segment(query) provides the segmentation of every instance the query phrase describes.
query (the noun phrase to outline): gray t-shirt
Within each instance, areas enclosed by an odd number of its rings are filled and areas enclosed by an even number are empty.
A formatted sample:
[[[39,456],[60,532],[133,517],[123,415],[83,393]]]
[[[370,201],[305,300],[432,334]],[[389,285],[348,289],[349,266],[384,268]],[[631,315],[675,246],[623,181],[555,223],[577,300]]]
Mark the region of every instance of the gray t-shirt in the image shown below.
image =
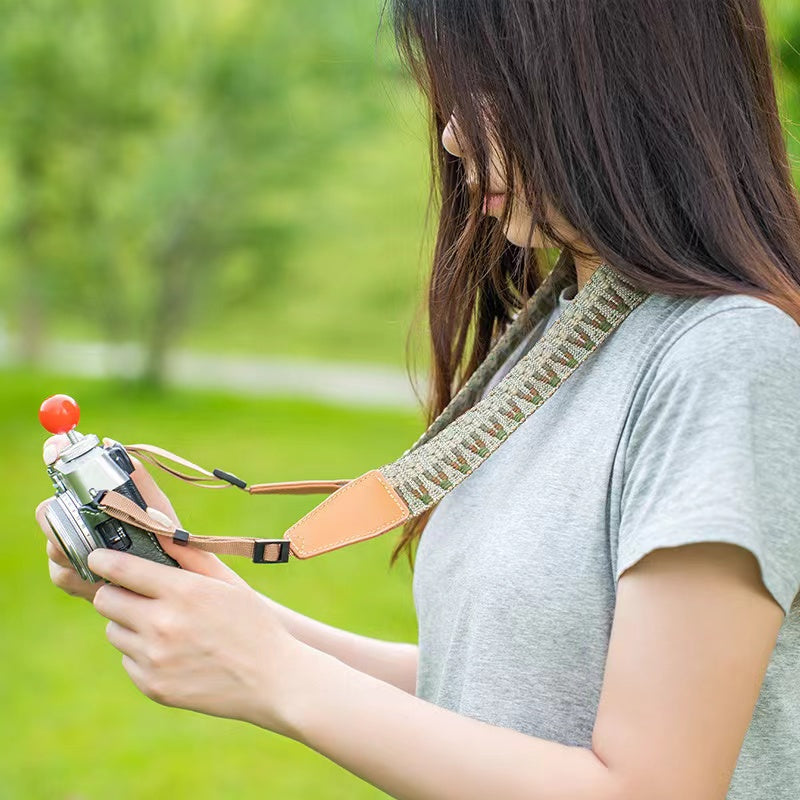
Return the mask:
[[[418,696],[458,713],[566,745],[590,747],[613,617],[617,582],[622,572],[655,548],[702,541],[739,543],[757,556],[765,585],[786,614],[732,781],[727,800],[797,800],[800,796],[800,604],[791,606],[800,586],[800,328],[789,315],[769,303],[743,295],[681,298],[657,293],[648,297],[540,409],[469,477],[440,501],[423,533],[417,553],[413,589],[419,627]],[[486,391],[524,354],[576,293],[576,285],[563,290],[552,315],[537,326],[498,373]]]

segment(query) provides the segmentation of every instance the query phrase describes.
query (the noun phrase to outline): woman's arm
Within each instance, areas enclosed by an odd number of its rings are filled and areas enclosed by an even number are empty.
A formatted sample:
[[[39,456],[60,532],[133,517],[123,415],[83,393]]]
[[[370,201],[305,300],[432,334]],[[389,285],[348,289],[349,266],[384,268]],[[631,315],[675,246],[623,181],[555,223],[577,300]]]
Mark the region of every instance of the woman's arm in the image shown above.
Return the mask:
[[[591,748],[567,746],[468,718],[400,693],[320,655],[305,652],[290,712],[290,735],[397,798],[412,800],[475,800],[498,797],[525,800],[721,800],[725,798],[784,613],[762,584],[757,563],[749,551],[731,544],[705,543],[655,550],[621,576],[606,671]]]
[[[334,627],[304,615],[265,597],[279,620],[292,636],[309,646],[332,656],[357,670],[415,695],[416,685],[418,648],[416,644],[375,639]]]
[[[567,745],[497,726],[439,707],[361,671],[292,637],[256,591],[104,548],[89,554],[89,568],[112,582],[97,589],[93,606],[107,619],[108,640],[123,653],[123,665],[135,684],[149,697],[163,704],[246,721],[301,742],[395,797],[411,800],[484,800],[497,797],[506,800],[724,800],[783,617],[783,611],[761,582],[757,560],[744,547],[716,542],[655,549],[620,576],[603,686],[590,747]]]

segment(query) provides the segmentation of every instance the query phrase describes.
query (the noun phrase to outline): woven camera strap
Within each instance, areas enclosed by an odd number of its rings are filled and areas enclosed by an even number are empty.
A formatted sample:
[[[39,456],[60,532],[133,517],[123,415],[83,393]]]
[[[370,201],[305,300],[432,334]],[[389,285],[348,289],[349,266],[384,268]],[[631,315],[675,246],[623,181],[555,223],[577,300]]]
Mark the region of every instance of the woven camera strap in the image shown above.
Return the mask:
[[[485,462],[498,448],[562,386],[568,377],[616,330],[629,313],[648,296],[604,262],[595,270],[570,303],[505,377],[476,403],[492,376],[537,324],[551,315],[561,291],[576,280],[573,258],[563,252],[554,267],[467,382],[421,436],[400,458],[353,479],[296,481],[250,485],[230,473],[218,469],[209,471],[165,450],[146,444],[125,445],[127,451],[179,478],[205,488],[239,488],[251,494],[330,494],[277,539],[242,537],[198,536],[155,519],[128,498],[114,491],[107,491],[95,501],[108,515],[181,543],[219,554],[247,556],[257,563],[287,562],[289,553],[303,559],[381,535],[430,509]],[[192,476],[162,463],[164,458],[198,473]]]

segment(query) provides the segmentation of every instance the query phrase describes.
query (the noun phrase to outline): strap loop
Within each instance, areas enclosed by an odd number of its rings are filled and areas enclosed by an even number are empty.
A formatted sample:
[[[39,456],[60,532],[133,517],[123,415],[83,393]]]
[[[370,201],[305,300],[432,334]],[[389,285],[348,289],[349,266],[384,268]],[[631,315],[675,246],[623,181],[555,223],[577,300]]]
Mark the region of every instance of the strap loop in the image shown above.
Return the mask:
[[[110,516],[161,537],[168,536],[177,544],[185,546],[190,545],[196,548],[221,555],[235,555],[249,557],[256,563],[287,563],[289,555],[290,541],[286,539],[260,539],[244,537],[197,536],[177,527],[173,522],[163,523],[151,516],[131,499],[113,490],[108,490],[97,503],[98,507]]]

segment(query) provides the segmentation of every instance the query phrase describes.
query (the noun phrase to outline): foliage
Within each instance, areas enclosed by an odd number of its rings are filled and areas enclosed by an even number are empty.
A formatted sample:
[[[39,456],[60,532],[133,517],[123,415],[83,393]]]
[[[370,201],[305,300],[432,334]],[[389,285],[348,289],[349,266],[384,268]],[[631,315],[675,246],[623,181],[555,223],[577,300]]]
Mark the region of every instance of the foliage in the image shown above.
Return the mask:
[[[0,282],[12,327],[22,333],[23,355],[34,361],[44,345],[44,334],[141,341],[147,347],[147,376],[156,379],[163,373],[166,349],[184,339],[224,348],[226,339],[251,351],[292,352],[298,339],[315,355],[375,356],[374,336],[391,360],[400,361],[416,288],[410,263],[419,245],[419,204],[424,191],[423,161],[391,105],[398,100],[403,115],[412,106],[386,36],[376,37],[378,10],[350,3],[327,4],[312,0],[288,4],[218,0],[198,5],[179,0],[141,0],[133,14],[130,4],[92,0],[68,4],[54,0],[34,0],[29,4],[3,3],[4,24],[0,32],[0,75],[7,92],[0,109],[0,222],[2,226]]]
[[[800,140],[798,136],[800,129],[800,4],[783,0],[765,0],[764,4],[768,15],[770,39],[775,63],[776,85],[790,157],[797,181],[800,177]]]

